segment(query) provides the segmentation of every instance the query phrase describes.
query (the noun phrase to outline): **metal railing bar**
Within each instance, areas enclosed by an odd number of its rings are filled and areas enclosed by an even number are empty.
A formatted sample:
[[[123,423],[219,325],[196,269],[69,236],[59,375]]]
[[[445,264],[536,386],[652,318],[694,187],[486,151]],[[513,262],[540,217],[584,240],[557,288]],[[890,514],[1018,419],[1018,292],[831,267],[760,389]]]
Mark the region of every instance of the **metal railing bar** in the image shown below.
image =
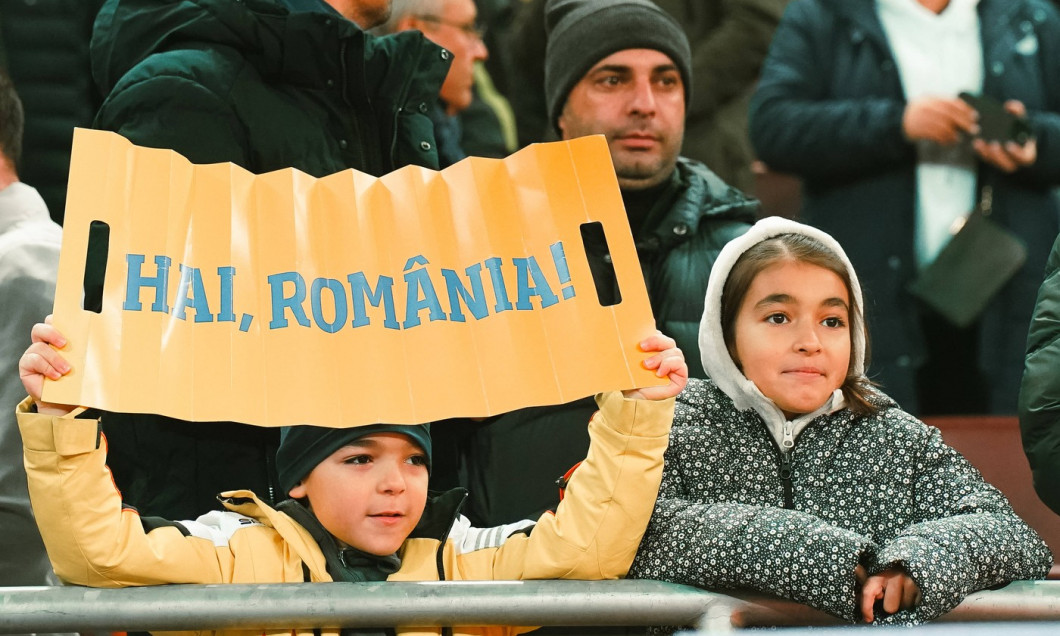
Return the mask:
[[[0,588],[0,633],[153,631],[236,629],[299,629],[353,627],[432,627],[452,625],[602,626],[695,625],[726,631],[736,627],[841,624],[838,619],[794,602],[750,593],[723,594],[657,581],[504,581],[182,585],[115,589],[52,587]],[[939,622],[1060,621],[1060,581],[1019,581],[999,589],[975,592]]]
[[[723,605],[734,600],[727,596],[655,581],[550,581],[470,582],[411,582],[156,586],[118,589],[71,587],[0,588],[0,633],[95,631],[144,631],[171,630],[371,627],[394,626],[494,625],[641,626],[661,624],[696,624],[711,603]]]

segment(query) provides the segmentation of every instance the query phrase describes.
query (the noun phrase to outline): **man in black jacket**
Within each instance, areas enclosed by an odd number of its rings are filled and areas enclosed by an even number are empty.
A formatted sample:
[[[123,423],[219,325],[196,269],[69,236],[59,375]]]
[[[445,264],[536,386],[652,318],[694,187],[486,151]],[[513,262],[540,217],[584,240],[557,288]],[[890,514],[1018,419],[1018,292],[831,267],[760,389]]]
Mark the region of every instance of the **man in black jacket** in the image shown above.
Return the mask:
[[[479,24],[475,3],[471,0],[394,0],[390,17],[379,29],[387,34],[410,30],[419,30],[430,40],[452,53],[452,64],[439,92],[439,99],[430,104],[428,113],[435,126],[435,135],[438,142],[439,164],[444,168],[468,156],[461,145],[461,123],[457,116],[471,105],[473,98],[474,73],[475,65],[487,59],[488,51],[483,40],[483,31]]]
[[[746,231],[755,218],[759,204],[728,185],[700,163],[679,157],[690,86],[691,57],[686,37],[675,20],[646,0],[622,0],[605,3],[588,0],[552,0],[546,6],[547,41],[545,90],[550,120],[564,139],[603,133],[608,143],[658,329],[675,339],[689,362],[690,376],[704,377],[698,349],[698,331],[711,266],[724,244]],[[437,486],[464,483],[473,494],[465,512],[478,525],[494,525],[533,516],[556,505],[559,494],[553,482],[584,455],[589,442],[581,428],[595,410],[591,398],[563,405],[524,409],[482,422],[445,423],[434,427],[435,444],[449,449],[437,451],[433,478]],[[621,303],[604,237],[589,233],[584,239],[600,302],[606,305]]]

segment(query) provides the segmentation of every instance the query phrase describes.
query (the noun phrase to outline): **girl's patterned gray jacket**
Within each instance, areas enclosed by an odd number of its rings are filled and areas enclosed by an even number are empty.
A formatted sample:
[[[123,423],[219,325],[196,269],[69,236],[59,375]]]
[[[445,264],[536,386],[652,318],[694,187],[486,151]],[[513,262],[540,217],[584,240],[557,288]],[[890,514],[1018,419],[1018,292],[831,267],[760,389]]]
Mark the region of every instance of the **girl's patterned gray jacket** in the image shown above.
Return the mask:
[[[939,430],[922,423],[880,393],[874,399],[880,411],[865,417],[847,410],[840,390],[819,410],[789,421],[736,367],[726,352],[720,329],[720,288],[738,255],[765,237],[792,231],[814,235],[842,255],[842,250],[825,234],[792,222],[769,218],[726,246],[712,272],[700,338],[704,364],[712,380],[691,380],[678,399],[657,505],[629,575],[714,589],[741,588],[762,591],[804,603],[850,621],[857,619],[855,567],[860,563],[872,574],[900,564],[921,588],[923,601],[917,608],[877,620],[886,623],[919,623],[936,617],[956,606],[968,593],[1013,580],[1045,577],[1053,558],[1043,541],[1014,513],[1004,496],[987,482],[958,452],[943,443]],[[852,325],[856,368],[860,373],[864,348],[863,325]]]

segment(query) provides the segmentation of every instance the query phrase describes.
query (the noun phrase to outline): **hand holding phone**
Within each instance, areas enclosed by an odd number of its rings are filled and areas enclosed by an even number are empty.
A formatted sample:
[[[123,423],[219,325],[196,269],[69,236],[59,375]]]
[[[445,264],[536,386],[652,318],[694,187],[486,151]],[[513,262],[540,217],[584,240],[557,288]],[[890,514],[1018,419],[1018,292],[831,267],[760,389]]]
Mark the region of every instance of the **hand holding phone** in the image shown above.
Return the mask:
[[[983,95],[976,96],[966,92],[961,92],[958,97],[975,109],[979,115],[979,131],[978,138],[988,142],[996,141],[1002,143],[1011,141],[1021,146],[1027,143],[1032,137],[1033,132],[1025,117],[1020,117],[1007,110],[1001,102],[989,96]]]

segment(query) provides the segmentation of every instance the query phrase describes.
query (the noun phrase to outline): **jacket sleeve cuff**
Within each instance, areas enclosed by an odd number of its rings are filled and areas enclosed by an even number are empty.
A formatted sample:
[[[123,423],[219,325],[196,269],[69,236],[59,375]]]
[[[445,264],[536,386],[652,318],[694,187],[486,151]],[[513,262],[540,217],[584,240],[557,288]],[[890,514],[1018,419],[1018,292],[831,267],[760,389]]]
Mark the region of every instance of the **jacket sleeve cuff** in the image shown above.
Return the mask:
[[[657,437],[668,436],[673,419],[675,403],[675,399],[657,400],[633,399],[625,398],[620,391],[600,393],[596,397],[596,401],[607,427],[622,435],[640,437]]]
[[[921,604],[913,610],[904,611],[894,615],[894,619],[885,622],[901,622],[913,616],[920,622],[934,619],[959,604],[968,590],[965,582],[972,578],[964,563],[954,561],[952,553],[948,555],[930,541],[918,536],[902,536],[893,540],[881,549],[870,575],[898,566],[907,572],[920,589],[922,597]]]
[[[16,417],[26,450],[49,452],[54,452],[61,456],[70,456],[90,452],[98,448],[101,441],[101,437],[98,420],[76,418],[86,410],[79,408],[63,416],[45,415],[36,412],[36,405],[32,398],[28,397],[16,407]]]
[[[808,552],[795,555],[798,561],[805,565],[790,572],[793,576],[790,598],[799,602],[805,603],[839,617],[849,622],[856,622],[859,616],[856,571],[857,565],[870,561],[877,546],[871,539],[855,532],[835,527],[827,527],[826,531],[813,538],[808,537]],[[819,557],[810,557],[814,551]]]

